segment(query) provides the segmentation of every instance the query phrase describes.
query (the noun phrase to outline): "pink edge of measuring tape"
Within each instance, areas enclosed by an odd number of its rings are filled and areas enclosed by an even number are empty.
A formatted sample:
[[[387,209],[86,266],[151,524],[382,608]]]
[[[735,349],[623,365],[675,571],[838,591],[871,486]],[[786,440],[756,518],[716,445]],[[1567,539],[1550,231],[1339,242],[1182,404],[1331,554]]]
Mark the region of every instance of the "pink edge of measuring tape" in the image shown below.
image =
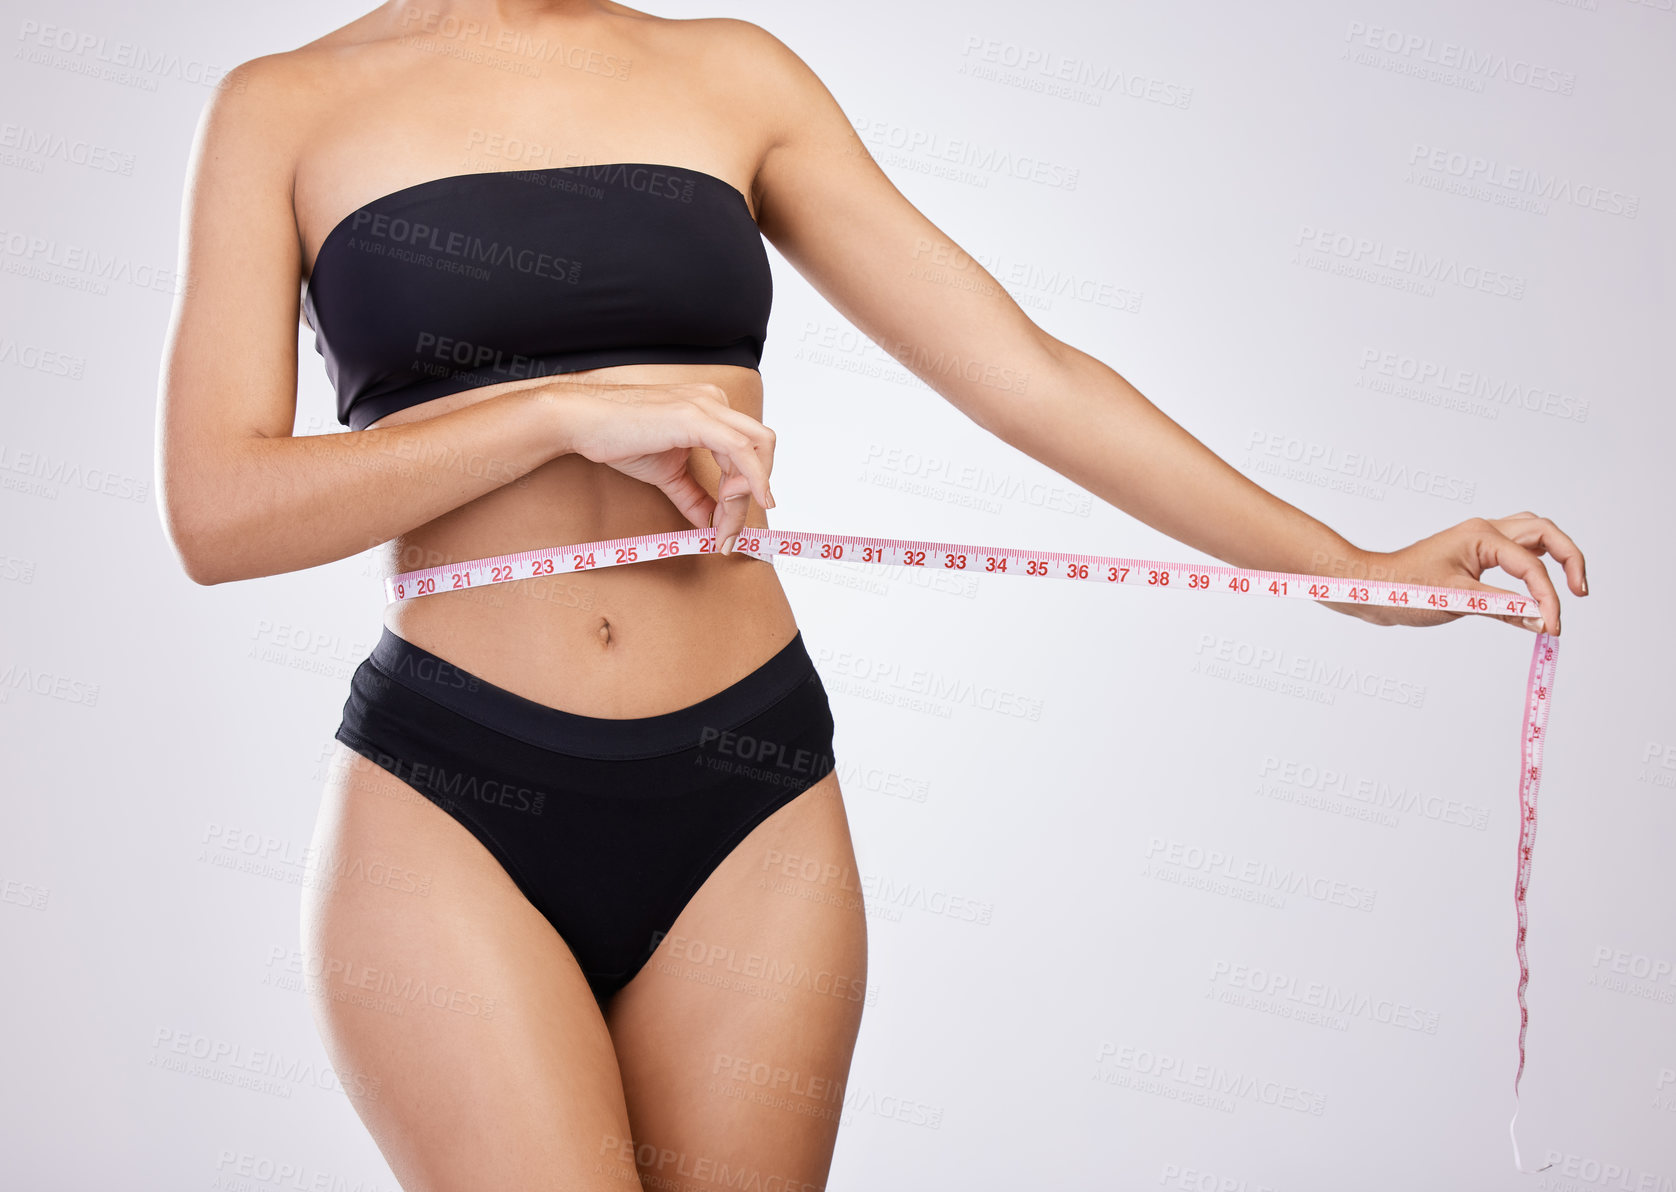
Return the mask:
[[[739,535],[734,550],[771,563],[783,558],[928,568],[1256,597],[1435,609],[1465,614],[1527,616],[1536,609],[1534,599],[1514,594],[1128,558],[915,540],[885,539],[747,526]],[[398,574],[383,581],[388,602],[520,580],[550,577],[679,556],[719,553],[714,529],[691,529],[561,546],[454,563]],[[1551,634],[1538,631],[1527,681],[1521,737],[1520,824],[1515,892],[1519,1019],[1518,1064],[1514,1081],[1515,1110],[1509,1125],[1516,1169],[1526,1174],[1516,1137],[1519,1089],[1525,1063],[1527,961],[1527,898],[1537,818],[1537,801],[1558,646]]]

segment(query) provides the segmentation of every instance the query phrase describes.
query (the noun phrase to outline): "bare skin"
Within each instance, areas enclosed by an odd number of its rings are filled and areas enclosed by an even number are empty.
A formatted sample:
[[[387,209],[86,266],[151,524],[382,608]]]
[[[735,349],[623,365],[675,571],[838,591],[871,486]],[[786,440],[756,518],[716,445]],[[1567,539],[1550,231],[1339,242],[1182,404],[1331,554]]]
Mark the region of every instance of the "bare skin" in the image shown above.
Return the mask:
[[[360,433],[294,439],[299,296],[329,230],[363,203],[415,183],[460,173],[614,162],[664,163],[715,175],[741,191],[765,236],[838,310],[981,426],[1171,537],[1237,566],[1381,576],[1491,591],[1477,576],[1496,565],[1526,582],[1550,630],[1559,630],[1559,600],[1538,555],[1553,554],[1575,593],[1585,592],[1581,551],[1534,512],[1462,523],[1395,552],[1366,551],[1238,474],[1103,364],[1040,330],[986,273],[892,187],[819,80],[775,38],[742,20],[669,21],[598,0],[393,2],[305,47],[245,63],[210,103],[196,143],[183,227],[185,291],[171,323],[159,412],[159,468],[166,526],[190,577],[209,584],[312,567],[382,544],[392,571],[572,542],[714,525],[722,537],[767,523],[774,444],[757,372],[733,367],[629,366],[473,389],[400,411]],[[340,746],[315,833],[322,880],[304,893],[304,945],[325,971],[405,974],[456,995],[397,1016],[327,980],[315,1010],[333,1065],[366,1081],[353,1103],[406,1190],[736,1187],[742,1169],[788,1189],[824,1187],[866,983],[866,936],[859,895],[806,890],[774,869],[789,854],[856,872],[841,794],[832,775],[764,821],[703,885],[649,965],[603,1009],[597,1006],[564,944],[466,829],[391,775]],[[384,613],[395,632],[493,683],[555,708],[614,718],[655,715],[696,702],[744,676],[791,639],[798,626],[771,565],[734,555],[676,559],[403,602]],[[745,987],[713,959],[728,951],[828,975],[818,988]],[[424,875],[425,889],[324,877],[367,869]],[[1436,624],[1452,614],[1339,609],[1377,623]],[[764,1096],[755,1072],[790,1073],[794,1096]],[[518,71],[533,43],[564,47],[535,74]]]

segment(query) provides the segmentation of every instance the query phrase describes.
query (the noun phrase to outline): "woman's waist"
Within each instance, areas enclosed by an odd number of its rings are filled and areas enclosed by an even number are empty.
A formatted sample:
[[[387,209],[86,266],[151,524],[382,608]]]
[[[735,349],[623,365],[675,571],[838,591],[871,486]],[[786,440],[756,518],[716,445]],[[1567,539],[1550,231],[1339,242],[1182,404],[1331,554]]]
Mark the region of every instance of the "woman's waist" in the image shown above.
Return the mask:
[[[392,577],[554,548],[571,548],[696,529],[658,488],[578,456],[563,456],[383,544],[381,561],[386,576]],[[723,586],[724,578],[773,572],[771,567],[745,554],[668,556],[624,550],[612,563],[634,563],[570,575],[541,575],[496,583],[502,590],[522,594],[556,586],[542,580],[583,581],[589,590],[626,594],[662,591],[673,583],[689,594]],[[715,499],[714,461],[693,459],[694,479]],[[745,527],[768,528],[766,511],[751,497],[747,497]],[[434,605],[444,605],[476,593],[445,589],[423,597]]]
[[[444,590],[387,606],[383,622],[393,632],[480,677],[550,706],[600,716],[639,716],[692,703],[720,676],[743,674],[791,638],[797,629],[773,565],[743,554],[650,558],[601,570],[537,576],[460,590]],[[391,541],[383,554],[390,575],[525,551],[694,528],[658,488],[578,455],[563,455]],[[730,405],[754,414],[760,406],[760,381],[751,370],[655,366],[622,366],[561,379],[564,383],[646,384],[725,379]],[[720,473],[708,450],[692,449],[689,464],[695,480],[714,499]],[[425,414],[479,399],[492,390],[477,390],[435,403]],[[744,524],[767,527],[766,513],[753,497]],[[386,422],[413,420],[420,411],[405,411]]]
[[[790,640],[798,628],[774,567],[749,555],[703,555],[647,560],[624,566],[541,576],[423,596],[387,605],[383,623],[393,632],[481,678],[543,704],[587,715],[617,717],[652,715],[692,703],[747,672]],[[444,561],[687,527],[640,525],[591,530],[585,537],[566,537],[470,555],[449,551]]]

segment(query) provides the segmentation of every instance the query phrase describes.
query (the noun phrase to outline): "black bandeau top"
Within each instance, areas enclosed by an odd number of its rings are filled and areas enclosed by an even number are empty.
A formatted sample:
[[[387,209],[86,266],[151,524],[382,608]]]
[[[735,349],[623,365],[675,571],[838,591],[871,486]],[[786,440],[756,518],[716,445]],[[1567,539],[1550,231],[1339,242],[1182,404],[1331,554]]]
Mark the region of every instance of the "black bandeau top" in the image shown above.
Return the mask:
[[[321,243],[302,306],[336,394],[339,421],[357,431],[389,413],[455,392],[518,379],[633,363],[760,365],[772,297],[769,259],[743,193],[715,175],[664,164],[613,164],[454,175],[425,181],[374,199],[339,221]]]

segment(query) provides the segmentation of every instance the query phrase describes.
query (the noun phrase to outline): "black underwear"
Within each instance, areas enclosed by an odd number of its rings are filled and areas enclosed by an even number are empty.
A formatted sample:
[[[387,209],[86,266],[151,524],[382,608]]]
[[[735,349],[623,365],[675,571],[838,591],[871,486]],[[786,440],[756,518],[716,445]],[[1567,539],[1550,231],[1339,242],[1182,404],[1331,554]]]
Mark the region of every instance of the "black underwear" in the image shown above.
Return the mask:
[[[824,688],[799,633],[753,672],[697,703],[664,714],[632,719],[595,718],[552,708],[480,679],[386,629],[354,675],[336,738],[410,785],[470,830],[565,941],[601,1003],[635,976],[709,874],[754,827],[833,770],[833,722]]]

